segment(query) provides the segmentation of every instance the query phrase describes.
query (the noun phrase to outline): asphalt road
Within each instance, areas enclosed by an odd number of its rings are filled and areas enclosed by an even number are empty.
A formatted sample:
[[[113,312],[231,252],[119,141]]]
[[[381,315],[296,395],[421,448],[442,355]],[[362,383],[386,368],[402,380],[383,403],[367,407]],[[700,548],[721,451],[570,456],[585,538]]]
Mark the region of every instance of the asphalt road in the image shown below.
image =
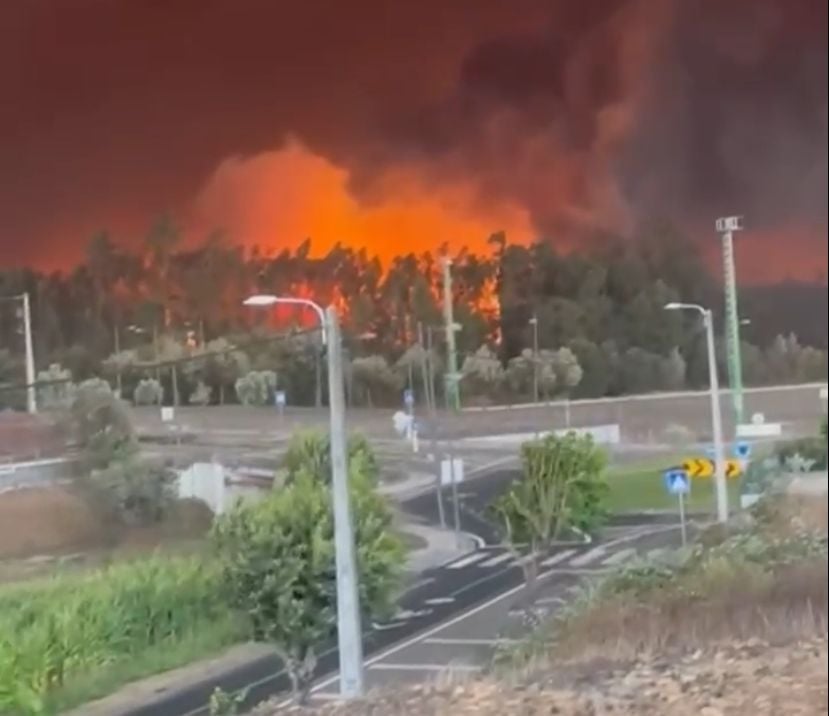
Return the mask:
[[[365,625],[364,650],[371,679],[382,678],[376,673],[391,674],[402,671],[411,676],[416,672],[424,676],[447,665],[435,656],[420,670],[414,668],[419,656],[398,670],[381,664],[388,654],[401,654],[408,645],[421,644],[424,635],[437,633],[448,625],[459,623],[481,612],[481,605],[500,604],[505,595],[512,596],[521,590],[523,576],[515,554],[499,546],[488,546],[462,556],[443,566],[423,572],[418,580],[400,599],[397,613],[385,623]],[[677,526],[656,518],[644,518],[629,524],[609,525],[601,540],[591,544],[568,544],[557,546],[548,554],[541,556],[542,574],[556,574],[582,578],[633,557],[637,550],[664,544],[677,536]],[[120,712],[119,716],[206,716],[209,697],[216,685],[229,692],[248,688],[248,706],[287,691],[290,685],[277,657],[267,656],[223,674],[220,679],[212,678],[177,691],[161,694],[151,702]],[[323,691],[336,683],[329,675],[336,674],[338,667],[337,653],[333,644],[321,653],[317,673],[320,679],[317,690]],[[487,646],[494,637],[477,635],[474,627],[467,627],[462,638],[468,642],[446,643],[456,649],[468,647],[477,654],[480,646]],[[507,474],[498,476],[497,482],[503,485]],[[482,500],[485,490],[475,492]]]

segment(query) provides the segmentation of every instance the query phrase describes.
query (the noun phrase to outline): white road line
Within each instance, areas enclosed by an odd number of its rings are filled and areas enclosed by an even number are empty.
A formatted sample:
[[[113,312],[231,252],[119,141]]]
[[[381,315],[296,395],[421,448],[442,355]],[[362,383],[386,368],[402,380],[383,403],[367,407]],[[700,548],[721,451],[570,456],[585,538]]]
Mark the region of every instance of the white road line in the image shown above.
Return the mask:
[[[434,597],[436,598],[431,598],[424,601],[425,604],[432,606],[442,605],[454,603],[455,599],[452,597]]]
[[[505,553],[497,555],[486,560],[482,562],[477,566],[487,568],[495,566],[514,559],[514,555],[510,552],[505,552]]]
[[[574,558],[570,562],[570,564],[575,567],[580,567],[586,565],[607,552],[607,548],[603,545],[600,545]]]
[[[631,559],[636,554],[636,550],[633,548],[626,548],[611,555],[602,562],[603,565],[608,566],[616,565]]]
[[[575,554],[577,550],[573,549],[569,549],[561,552],[541,562],[541,566],[548,567],[563,561]]]
[[[544,597],[537,600],[536,599],[536,603],[543,606],[550,605],[562,605],[566,603],[565,599],[561,597]]]
[[[424,644],[454,646],[452,645],[465,646],[496,646],[502,644],[511,644],[518,643],[518,640],[513,639],[495,638],[491,639],[479,638],[428,638],[423,641]]]
[[[487,557],[487,553],[478,552],[474,552],[444,566],[448,569],[460,569],[477,562]]]
[[[445,672],[450,673],[454,671],[473,672],[481,672],[482,666],[467,664],[415,664],[393,663],[377,663],[369,666],[369,670],[392,671],[416,671]]]
[[[385,659],[429,638],[452,626],[461,622],[517,594],[527,587],[522,583],[495,596],[471,609],[463,612],[448,620],[437,624],[426,630],[394,645],[365,661],[365,666],[370,667]],[[311,689],[313,694],[339,682],[339,672],[324,679]],[[655,527],[646,534],[654,534],[676,530],[677,525]],[[635,537],[625,536],[607,543],[604,547],[609,547],[629,541]],[[538,575],[539,580],[553,578],[559,570],[551,570]],[[275,678],[284,672],[261,679],[258,683],[264,683]],[[285,700],[277,705],[281,706],[289,704],[291,700]],[[636,537],[644,536],[637,533]]]

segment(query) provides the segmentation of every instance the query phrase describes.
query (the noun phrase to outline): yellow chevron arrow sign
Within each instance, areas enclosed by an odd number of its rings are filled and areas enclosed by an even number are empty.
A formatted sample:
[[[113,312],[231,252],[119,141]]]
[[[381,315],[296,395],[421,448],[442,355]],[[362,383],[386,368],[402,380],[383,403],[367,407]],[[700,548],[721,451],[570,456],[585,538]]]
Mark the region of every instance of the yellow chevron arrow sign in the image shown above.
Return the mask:
[[[690,477],[695,479],[702,478],[712,478],[715,474],[715,465],[714,461],[708,458],[691,458],[686,460],[682,464],[682,468]],[[726,477],[730,479],[738,477],[742,472],[742,465],[740,461],[736,460],[726,460]]]

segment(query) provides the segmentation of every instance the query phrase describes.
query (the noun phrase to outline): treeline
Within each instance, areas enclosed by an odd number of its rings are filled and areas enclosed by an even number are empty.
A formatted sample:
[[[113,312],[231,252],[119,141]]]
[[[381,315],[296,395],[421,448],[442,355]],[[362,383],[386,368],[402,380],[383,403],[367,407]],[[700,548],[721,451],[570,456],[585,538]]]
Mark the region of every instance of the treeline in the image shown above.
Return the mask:
[[[103,233],[90,240],[85,261],[70,272],[7,271],[0,273],[0,297],[30,292],[35,352],[42,379],[81,381],[103,375],[131,397],[140,381],[158,380],[164,401],[236,402],[238,382],[254,371],[265,384],[264,395],[283,389],[293,405],[324,401],[325,386],[318,338],[313,334],[285,335],[314,327],[314,316],[285,307],[256,311],[241,304],[253,292],[309,297],[323,305],[335,303],[343,314],[350,399],[355,404],[398,404],[403,387],[424,385],[424,368],[433,375],[439,393],[446,362],[442,327],[442,258],[435,253],[402,254],[386,266],[366,250],[338,246],[324,255],[313,255],[310,241],[275,255],[245,250],[217,232],[197,245],[185,240],[174,221],[164,217],[131,249]],[[490,237],[491,251],[484,255],[462,250],[452,254],[452,283],[462,392],[466,401],[545,396],[593,397],[656,390],[703,387],[707,382],[704,336],[695,317],[662,310],[667,302],[679,300],[712,306],[721,320],[722,293],[693,244],[664,225],[645,232],[637,239],[606,237],[580,252],[563,253],[545,240],[529,246],[511,245],[501,233]],[[741,312],[752,320],[744,329],[744,379],[749,385],[826,379],[826,287],[795,287],[772,301],[756,288],[742,297]],[[0,400],[8,406],[23,381],[21,321],[10,303],[2,303],[0,313]],[[766,326],[811,326],[811,346],[804,346],[793,333],[768,333]],[[754,320],[753,307],[757,306],[763,320]],[[782,315],[769,317],[780,304]],[[720,340],[721,368],[726,369]],[[144,395],[158,394],[145,386]]]

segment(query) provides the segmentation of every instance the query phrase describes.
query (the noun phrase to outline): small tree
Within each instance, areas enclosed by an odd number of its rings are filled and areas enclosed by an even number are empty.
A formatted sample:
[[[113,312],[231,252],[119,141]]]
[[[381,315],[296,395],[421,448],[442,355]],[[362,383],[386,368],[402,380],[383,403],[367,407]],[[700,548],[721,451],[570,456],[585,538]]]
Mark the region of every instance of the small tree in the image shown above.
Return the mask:
[[[255,640],[272,644],[280,655],[291,680],[295,700],[301,704],[307,701],[317,661],[317,650],[336,635],[336,572],[331,492],[323,483],[304,471],[291,484],[256,503],[239,503],[215,523],[212,535],[233,604],[247,616]],[[404,551],[400,539],[391,531],[392,515],[383,498],[375,493],[362,475],[350,473],[350,489],[354,519],[360,607],[368,618],[388,611],[399,580]]]
[[[244,406],[263,406],[269,404],[277,385],[277,376],[274,371],[252,371],[236,381],[235,388],[238,399]]]
[[[68,369],[64,369],[59,363],[52,363],[47,370],[39,371],[37,375],[37,382],[41,385],[37,387],[38,403],[42,409],[51,409],[66,408],[71,404],[75,389],[71,373]]]
[[[470,385],[473,392],[480,394],[490,394],[500,386],[504,378],[505,373],[501,362],[492,350],[486,345],[482,345],[473,354],[466,357],[463,363],[461,371],[466,383]]]
[[[145,378],[138,383],[134,391],[133,396],[134,403],[139,406],[160,405],[163,403],[164,392],[160,382],[153,378]]]
[[[593,442],[591,437],[569,433],[563,437],[551,435],[539,441],[525,443],[522,447],[523,476],[503,495],[496,500],[491,509],[502,526],[507,543],[518,552],[529,547],[529,553],[522,561],[528,592],[536,585],[536,556],[549,550],[554,540],[567,530],[582,533],[591,531],[600,525],[605,515],[603,501],[608,487],[604,479],[605,455]]]
[[[350,370],[353,384],[363,395],[366,405],[372,407],[378,398],[397,390],[402,386],[398,375],[393,371],[384,357],[380,355],[370,355],[353,359],[350,366]]]

